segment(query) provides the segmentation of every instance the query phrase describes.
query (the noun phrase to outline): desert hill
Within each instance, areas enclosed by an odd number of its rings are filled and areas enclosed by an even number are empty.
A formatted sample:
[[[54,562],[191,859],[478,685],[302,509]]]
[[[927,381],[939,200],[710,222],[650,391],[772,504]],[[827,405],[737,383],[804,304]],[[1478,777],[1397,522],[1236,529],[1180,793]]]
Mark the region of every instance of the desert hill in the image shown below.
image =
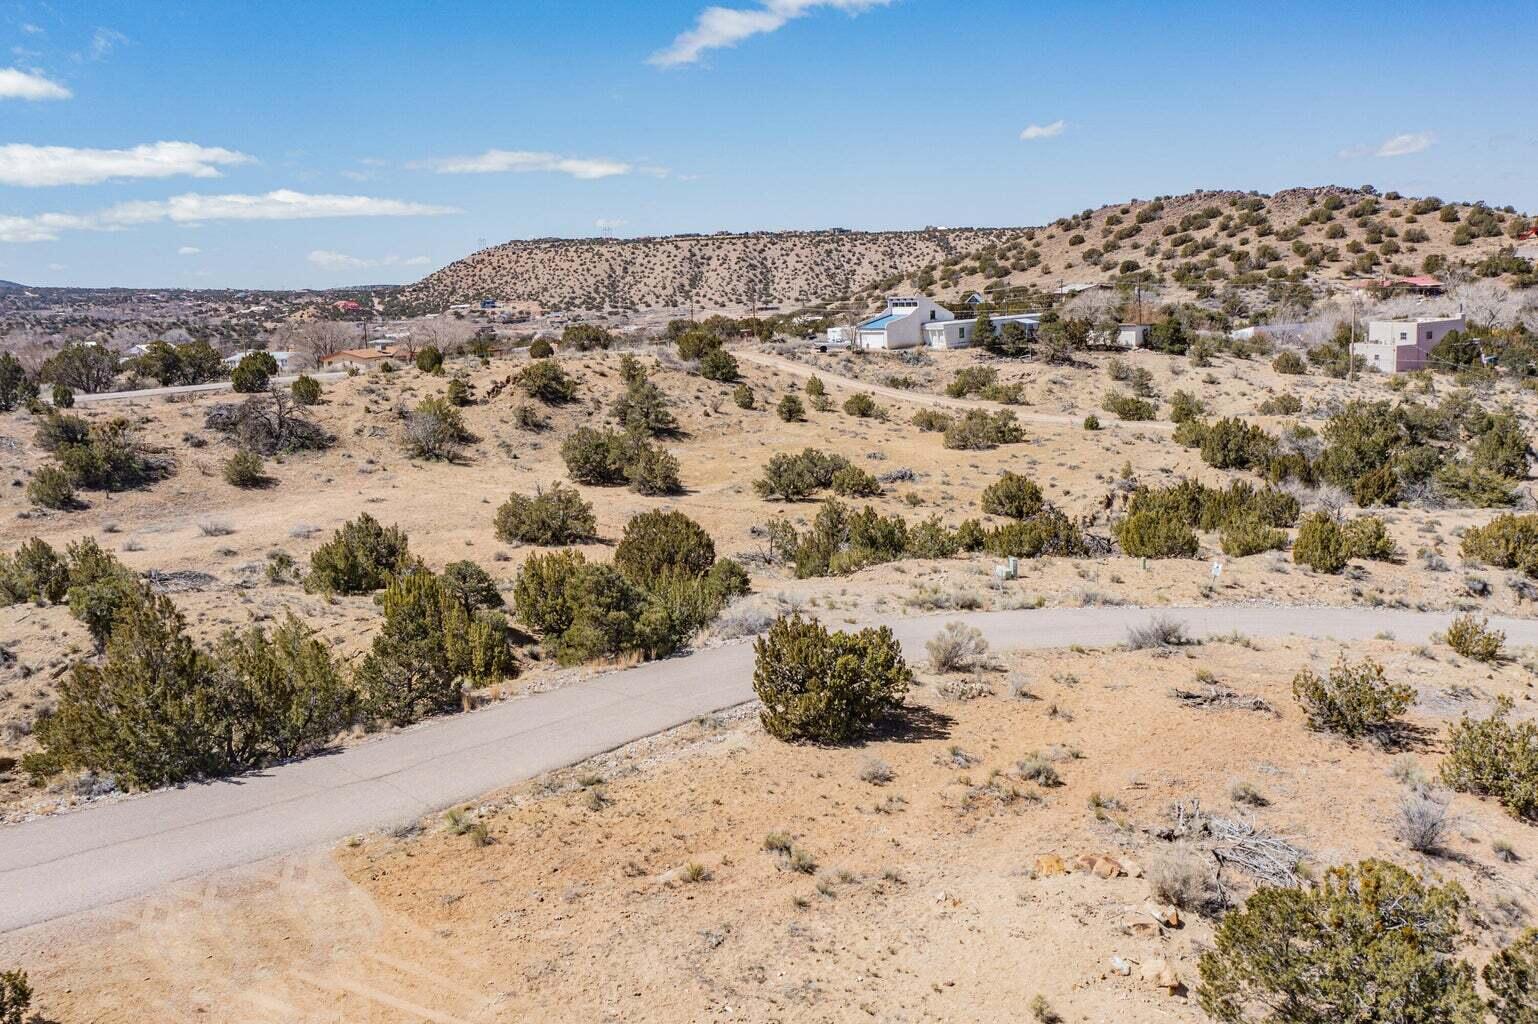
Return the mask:
[[[1160,285],[1188,296],[1211,297],[1231,287],[1258,287],[1289,281],[1320,287],[1345,279],[1451,273],[1503,277],[1512,282],[1532,278],[1531,262],[1501,257],[1532,224],[1513,209],[1330,186],[1287,190],[1273,194],[1209,191],[1102,206],[1032,228],[939,228],[894,232],[813,231],[640,238],[512,241],[469,255],[404,290],[405,302],[431,308],[490,297],[557,310],[607,311],[686,306],[703,309],[789,308],[854,298],[864,304],[883,291],[906,285],[942,299],[972,289],[995,295],[1054,289],[1071,284],[1129,281]]]

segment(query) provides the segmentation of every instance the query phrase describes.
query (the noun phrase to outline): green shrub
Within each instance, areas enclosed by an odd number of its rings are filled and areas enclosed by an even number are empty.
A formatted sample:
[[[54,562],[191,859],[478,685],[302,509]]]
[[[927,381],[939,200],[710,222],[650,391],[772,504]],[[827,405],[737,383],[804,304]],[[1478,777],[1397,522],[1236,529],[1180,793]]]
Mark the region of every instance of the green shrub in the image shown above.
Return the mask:
[[[78,507],[80,503],[70,474],[58,465],[45,464],[35,471],[26,488],[27,498],[40,507],[57,510],[70,510]]]
[[[650,511],[635,516],[628,522],[614,555],[614,565],[637,584],[646,587],[669,575],[703,576],[715,562],[715,546],[707,532],[697,523],[681,512]]]
[[[1043,505],[1042,510],[1030,518],[1008,523],[982,534],[982,547],[995,556],[1029,558],[1046,556],[1059,557],[1083,557],[1089,554],[1086,539],[1080,526],[1052,505]],[[968,549],[966,538],[958,537],[958,544]]]
[[[301,374],[291,384],[291,396],[296,403],[302,406],[312,406],[317,404],[321,401],[323,392],[322,386],[318,380],[306,374]]]
[[[1196,998],[1204,1013],[1224,1024],[1320,1024],[1327,1021],[1353,1022],[1404,1021],[1476,1024],[1483,1017],[1471,967],[1452,956],[1462,940],[1459,920],[1469,901],[1457,883],[1428,887],[1404,870],[1387,862],[1370,860],[1329,870],[1317,887],[1256,889],[1240,910],[1225,915],[1209,949],[1200,956]]]
[[[1044,499],[1040,487],[1024,476],[1007,471],[983,491],[981,498],[982,512],[1018,520],[1028,519],[1038,514],[1044,506]]]
[[[843,410],[846,414],[860,418],[878,417],[882,412],[870,394],[863,392],[857,392],[846,399],[843,405]]]
[[[807,497],[816,491],[831,487],[835,476],[842,470],[852,468],[848,460],[838,455],[825,453],[816,448],[806,448],[801,453],[776,452],[764,467],[764,475],[754,482],[755,491],[762,498],[786,501],[796,501]]]
[[[608,350],[613,343],[613,334],[598,324],[574,323],[566,326],[563,330],[560,343],[561,349],[583,352],[599,349]]]
[[[385,620],[358,669],[358,685],[365,708],[371,715],[401,726],[429,716],[461,709],[464,687],[484,685],[517,673],[509,628],[500,613],[470,610],[462,594],[438,576],[420,569],[393,577],[378,596]]]
[[[992,414],[979,410],[969,410],[959,419],[954,421],[944,431],[943,442],[944,448],[966,450],[987,450],[999,445],[1019,443],[1025,439],[1024,431],[1020,428],[1012,411],[1002,410]]]
[[[678,432],[678,423],[672,412],[667,397],[655,383],[643,376],[629,383],[626,389],[615,401],[611,409],[613,415],[628,431],[653,435],[672,435]]]
[[[1174,519],[1193,529],[1208,531],[1219,530],[1234,519],[1255,518],[1267,525],[1277,527],[1292,526],[1301,508],[1296,499],[1285,492],[1270,487],[1258,489],[1246,481],[1235,481],[1227,488],[1215,488],[1187,478],[1167,488],[1138,487],[1127,504],[1127,514],[1149,513]]]
[[[711,380],[726,383],[734,383],[740,378],[738,362],[723,348],[716,347],[706,351],[699,360],[699,372],[702,377]]]
[[[454,377],[448,382],[445,392],[445,398],[449,404],[457,408],[467,407],[473,403],[473,397],[472,390],[468,382],[463,377]]]
[[[267,482],[264,462],[259,454],[248,449],[238,449],[225,460],[222,466],[222,474],[226,482],[234,486],[245,488],[259,487]]]
[[[1129,512],[1113,526],[1113,536],[1126,554],[1135,557],[1162,558],[1191,558],[1197,556],[1198,540],[1190,526],[1174,517],[1150,510]]]
[[[583,426],[576,429],[562,444],[561,453],[572,479],[579,483],[594,485],[617,485],[626,482],[639,493],[653,495],[678,493],[682,488],[678,475],[678,462],[672,455],[635,433],[620,433]]]
[[[22,543],[13,555],[0,554],[0,606],[26,602],[57,604],[65,600],[70,583],[68,562],[41,538],[33,538]]]
[[[369,514],[363,512],[356,519],[344,524],[331,539],[312,554],[309,573],[304,581],[306,591],[347,595],[369,593],[383,588],[391,576],[404,572],[413,563],[405,533],[397,527],[385,528]]]
[[[1480,432],[1469,449],[1473,466],[1499,477],[1520,479],[1528,475],[1530,442],[1517,416],[1508,410],[1491,416],[1484,430]]]
[[[231,377],[233,389],[236,393],[250,394],[265,391],[268,387],[271,376],[276,375],[279,369],[275,358],[268,352],[251,352],[243,357],[232,372]]]
[[[1242,557],[1267,551],[1285,549],[1287,542],[1286,532],[1269,526],[1253,515],[1232,519],[1222,527],[1220,539],[1222,552],[1232,557]]]
[[[1497,952],[1482,970],[1482,977],[1491,994],[1489,1006],[1497,1024],[1535,1024],[1538,1020],[1538,929],[1530,928],[1511,944]]]
[[[1093,414],[1089,414],[1083,422],[1083,429],[1087,431],[1097,431],[1101,429],[1101,424],[1097,416]]]
[[[26,973],[21,971],[0,971],[0,1024],[25,1024],[32,999],[33,992]]]
[[[805,419],[805,410],[802,402],[793,394],[786,394],[779,401],[776,408],[777,414],[782,421],[789,422],[799,421]]]
[[[1303,408],[1303,403],[1297,396],[1289,392],[1283,392],[1262,401],[1257,407],[1256,411],[1259,415],[1276,416],[1290,416],[1300,414]]]
[[[517,384],[528,396],[549,405],[559,405],[569,402],[575,398],[577,391],[576,382],[562,370],[553,359],[543,358],[529,364],[517,375]]]
[[[1276,448],[1276,441],[1261,428],[1235,418],[1223,418],[1205,427],[1200,446],[1203,461],[1218,469],[1249,469],[1258,471],[1264,468]]]
[[[711,331],[703,329],[695,329],[686,332],[679,336],[676,342],[676,349],[680,359],[687,361],[702,360],[709,352],[719,350],[723,343],[720,337]]]
[[[945,393],[952,397],[964,397],[975,394],[997,382],[997,370],[990,367],[977,366],[963,368],[957,371],[952,380],[945,388]]]
[[[835,473],[830,483],[832,491],[842,497],[873,497],[882,494],[881,484],[873,475],[866,471],[851,465],[840,469]]]
[[[149,788],[245,770],[308,751],[330,739],[346,722],[353,699],[324,646],[292,614],[270,639],[258,629],[225,635],[210,655],[198,650],[186,635],[184,620],[169,598],[139,588],[120,610],[102,662],[79,662],[61,686],[57,711],[39,721],[37,736],[55,765],[110,773],[126,788]]]
[[[634,436],[627,438],[624,476],[631,489],[640,494],[651,496],[671,495],[681,493],[683,489],[679,475],[679,463],[671,453],[659,447]]]
[[[575,490],[556,483],[547,491],[537,488],[533,497],[514,493],[499,508],[494,519],[495,536],[503,542],[555,546],[583,542],[596,536],[596,523],[592,506]]]
[[[408,453],[415,457],[438,461],[455,461],[461,457],[463,446],[476,440],[465,425],[460,411],[444,398],[426,398],[406,417],[405,444]]]
[[[1363,508],[1378,506],[1394,506],[1400,501],[1402,491],[1399,479],[1391,464],[1385,464],[1359,477],[1352,489],[1353,500]]]
[[[1316,512],[1305,518],[1300,525],[1293,549],[1293,559],[1296,564],[1307,565],[1315,571],[1330,574],[1339,573],[1350,559],[1345,532],[1333,518],[1324,512]]]
[[[20,361],[11,352],[0,353],[0,412],[8,412],[20,406],[25,405],[38,396],[37,382],[30,378]]]
[[[1447,744],[1448,753],[1439,770],[1443,781],[1453,790],[1496,798],[1510,814],[1519,818],[1538,821],[1538,722],[1525,720],[1513,723],[1510,719],[1513,704],[1510,697],[1498,696],[1495,710],[1489,718],[1477,720],[1466,715],[1449,729]]]
[[[756,397],[753,388],[745,383],[741,383],[733,391],[733,401],[741,409],[750,410],[755,408]]]
[[[488,572],[476,563],[469,560],[460,560],[446,565],[440,580],[443,585],[468,614],[473,615],[478,611],[503,608],[505,602],[495,581]]]
[[[1398,561],[1399,553],[1382,520],[1376,516],[1368,515],[1345,523],[1342,527],[1346,558],[1388,562]]]
[[[810,375],[805,383],[804,389],[808,396],[826,396],[826,390],[824,385],[820,378],[815,375]]]
[[[1170,396],[1170,420],[1176,424],[1197,420],[1206,413],[1206,406],[1190,392],[1183,390],[1177,390]]]
[[[55,409],[65,409],[72,408],[76,402],[73,389],[63,384],[53,384],[51,391],[51,403]]]
[[[1502,514],[1483,527],[1469,529],[1463,536],[1460,549],[1463,556],[1502,568],[1515,568],[1530,576],[1538,577],[1538,515],[1530,514],[1522,515]]]
[[[1106,393],[1102,403],[1102,409],[1115,415],[1122,421],[1150,421],[1156,419],[1156,405],[1150,401],[1123,394],[1112,389]]]
[[[1295,698],[1306,714],[1310,728],[1342,735],[1353,739],[1392,731],[1401,716],[1414,702],[1415,690],[1407,685],[1387,682],[1382,665],[1368,658],[1354,666],[1348,663],[1343,654],[1326,677],[1321,677],[1306,667],[1294,677],[1292,687]]]
[[[533,359],[542,360],[551,358],[554,354],[554,348],[548,340],[543,338],[537,338],[529,345],[528,354]]]
[[[1515,489],[1515,481],[1474,465],[1458,462],[1449,462],[1437,468],[1434,477],[1435,491],[1447,503],[1459,506],[1481,508],[1510,507],[1520,499]]]
[[[645,591],[612,566],[588,563],[579,551],[561,551],[532,555],[519,570],[514,589],[514,601],[519,621],[540,633],[544,644],[563,665],[639,652],[649,657],[664,656],[676,648],[679,638],[665,608],[649,598]]]
[[[99,651],[104,649],[122,609],[138,598],[138,583],[135,575],[113,555],[101,548],[93,538],[84,538],[67,546],[69,586],[66,596],[72,615],[86,627]]]
[[[443,353],[436,346],[426,345],[417,351],[414,361],[416,368],[423,373],[436,374],[441,373],[444,360]]]
[[[914,413],[911,422],[922,431],[931,432],[942,432],[948,429],[953,423],[952,417],[932,408],[923,408]]]
[[[1505,638],[1504,632],[1490,629],[1486,618],[1477,618],[1470,612],[1456,617],[1449,626],[1444,637],[1445,642],[1458,654],[1476,661],[1493,662],[1500,658]]]
[[[1283,349],[1272,362],[1272,368],[1276,373],[1289,375],[1302,375],[1307,373],[1307,364],[1299,353],[1291,349]]]
[[[913,679],[890,628],[868,629],[852,634],[841,632],[829,633],[821,624],[794,616],[776,621],[764,636],[755,641],[754,691],[763,705],[760,716],[767,731],[780,740],[843,744],[868,732],[884,717],[900,709]]]

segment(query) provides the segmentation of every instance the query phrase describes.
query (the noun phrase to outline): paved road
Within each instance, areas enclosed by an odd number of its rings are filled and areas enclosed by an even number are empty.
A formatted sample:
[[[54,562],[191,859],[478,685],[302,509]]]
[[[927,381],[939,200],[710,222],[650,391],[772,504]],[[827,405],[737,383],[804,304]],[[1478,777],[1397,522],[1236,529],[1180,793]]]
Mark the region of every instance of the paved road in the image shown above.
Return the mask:
[[[75,404],[91,404],[115,401],[152,399],[173,396],[225,391],[232,387],[232,383],[227,380],[202,384],[159,387],[125,391],[93,393],[76,393]],[[308,375],[321,382],[330,382],[343,379],[348,375],[344,372],[313,372]],[[273,383],[288,384],[298,378],[298,374],[271,377]]]
[[[872,383],[835,373],[784,357],[747,349],[738,349],[732,351],[736,358],[805,378],[816,375],[826,383],[905,403],[961,410],[979,409],[990,412],[1005,409],[1012,411],[1020,422],[1061,426],[1082,427],[1083,418],[1069,415],[1032,412],[1023,407],[969,398],[955,398],[947,395],[901,389]],[[1168,432],[1173,430],[1174,424],[1163,421],[1122,421],[1108,414],[1101,418],[1102,427],[1111,429],[1122,428]]]
[[[0,828],[0,932],[111,904],[175,881],[338,840],[346,835],[407,822],[507,785],[568,765],[692,719],[751,700],[752,647],[741,643],[608,674],[560,689],[435,721],[339,752],[237,779],[190,786]],[[1446,625],[1451,615],[1368,609],[1256,607],[1146,610],[1127,606],[972,613],[895,620],[893,627],[911,658],[922,658],[924,642],[945,623],[959,619],[982,629],[994,648],[1104,646],[1122,642],[1129,626],[1146,622],[1155,614],[1179,620],[1193,637],[1238,630],[1251,636],[1304,635],[1354,641],[1389,631],[1402,641],[1421,642]],[[1538,620],[1498,620],[1513,644],[1538,644]]]

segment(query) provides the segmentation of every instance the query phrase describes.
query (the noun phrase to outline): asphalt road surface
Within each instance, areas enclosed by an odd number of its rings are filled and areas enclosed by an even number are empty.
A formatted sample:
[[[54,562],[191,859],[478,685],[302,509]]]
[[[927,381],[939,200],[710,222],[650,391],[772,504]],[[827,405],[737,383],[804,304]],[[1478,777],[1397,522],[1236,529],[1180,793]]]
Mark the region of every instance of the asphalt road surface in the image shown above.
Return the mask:
[[[335,841],[351,834],[398,825],[751,699],[752,645],[734,644],[590,678],[563,688],[428,722],[345,750],[246,776],[167,790],[0,828],[0,932],[104,906],[192,877]],[[1422,642],[1449,623],[1451,614],[1372,609],[1250,607],[1160,610],[1106,607],[986,612],[897,619],[890,623],[911,659],[922,659],[925,642],[947,622],[959,620],[982,629],[994,648],[1101,647],[1123,642],[1129,626],[1147,623],[1155,614],[1181,622],[1193,638],[1236,631],[1253,636],[1299,635],[1344,640],[1368,639],[1386,630],[1404,642]],[[1538,644],[1538,621],[1501,619],[1493,622],[1514,645]]]

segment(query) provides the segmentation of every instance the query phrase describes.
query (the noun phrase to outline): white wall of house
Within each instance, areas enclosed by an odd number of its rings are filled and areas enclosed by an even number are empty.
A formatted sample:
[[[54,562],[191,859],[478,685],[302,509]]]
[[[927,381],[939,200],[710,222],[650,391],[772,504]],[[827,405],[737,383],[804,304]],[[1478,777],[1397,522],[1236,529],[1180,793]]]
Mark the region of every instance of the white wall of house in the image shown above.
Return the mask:
[[[1432,348],[1450,332],[1465,330],[1465,321],[1461,318],[1419,319],[1384,321],[1370,321],[1367,326],[1366,339],[1355,346],[1355,354],[1362,357],[1368,367],[1389,373],[1408,372],[1425,368]]]
[[[915,348],[925,343],[923,328],[927,324],[954,320],[953,313],[924,296],[889,296],[884,312],[858,326],[856,338],[857,348],[886,350]]]
[[[1131,324],[1118,326],[1114,341],[1118,347],[1129,350],[1147,347],[1149,340],[1150,327],[1146,325]]]
[[[975,318],[927,323],[923,325],[924,340],[927,347],[934,349],[954,349],[971,347],[975,342]],[[1020,323],[1032,337],[1039,326],[1039,317],[1029,314],[1011,314],[990,317],[995,333],[1006,323]]]

